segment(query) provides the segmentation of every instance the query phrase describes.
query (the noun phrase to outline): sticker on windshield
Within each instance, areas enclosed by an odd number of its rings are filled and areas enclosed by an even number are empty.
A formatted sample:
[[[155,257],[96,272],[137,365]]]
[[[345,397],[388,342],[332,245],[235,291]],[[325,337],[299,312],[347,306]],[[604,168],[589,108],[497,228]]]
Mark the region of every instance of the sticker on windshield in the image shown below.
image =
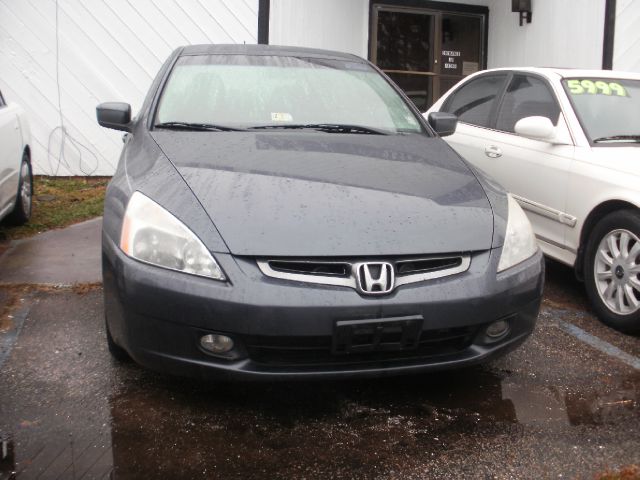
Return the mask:
[[[415,118],[411,115],[407,115],[406,114],[405,119],[411,126],[416,126],[417,124],[417,122]]]
[[[625,88],[620,84],[616,82],[610,82],[602,80],[582,79],[574,79],[566,81],[572,95],[594,94],[620,96],[624,97],[628,96]]]
[[[271,115],[271,120],[275,122],[290,122],[294,119],[290,113],[284,113],[272,112]]]

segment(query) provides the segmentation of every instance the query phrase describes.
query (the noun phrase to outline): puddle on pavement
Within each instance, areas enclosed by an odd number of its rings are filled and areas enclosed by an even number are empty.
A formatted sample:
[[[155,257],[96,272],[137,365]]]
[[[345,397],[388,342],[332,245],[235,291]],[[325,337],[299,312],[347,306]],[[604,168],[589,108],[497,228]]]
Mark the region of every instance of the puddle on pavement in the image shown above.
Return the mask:
[[[157,375],[131,366],[115,369],[114,392],[107,401],[111,420],[104,438],[82,444],[73,431],[66,438],[51,438],[71,460],[83,464],[89,474],[112,472],[112,478],[142,478],[156,475],[170,478],[229,477],[245,476],[292,477],[329,470],[336,475],[371,477],[402,469],[425,455],[448,455],[465,437],[515,435],[529,426],[541,425],[550,428],[625,422],[625,417],[639,415],[640,374],[613,380],[605,392],[580,393],[561,388],[529,385],[514,381],[508,372],[497,372],[481,367],[457,372],[369,381],[319,383],[245,384],[209,384]],[[48,471],[55,455],[23,458],[15,441],[28,442],[27,429],[14,438],[3,438],[0,479],[10,478],[15,470]],[[70,472],[83,471],[80,467],[60,464],[57,469],[71,479]],[[75,434],[76,444],[64,449],[64,442],[72,442]]]
[[[638,400],[640,396],[640,378],[630,379],[623,381],[619,389],[609,393],[601,394],[594,392],[587,394],[577,392],[575,393],[562,388],[554,387],[543,388],[539,390],[531,390],[517,384],[503,383],[503,398],[509,400],[513,403],[515,412],[515,422],[522,424],[559,424],[576,426],[581,425],[597,425],[616,421],[633,411],[638,412]]]
[[[252,474],[270,476],[289,476],[307,469],[311,465],[331,465],[332,472],[355,472],[365,476],[383,473],[427,452],[444,455],[463,436],[481,434],[485,436],[510,434],[533,423],[549,427],[624,421],[625,415],[637,415],[640,384],[638,376],[628,377],[608,393],[583,394],[552,387],[527,388],[510,381],[508,377],[479,368],[455,373],[393,379],[374,382],[345,382],[326,384],[205,384],[152,376],[150,383],[125,386],[122,392],[110,398],[112,456],[115,478],[138,478],[153,472],[174,478],[191,478],[209,473],[224,475]]]

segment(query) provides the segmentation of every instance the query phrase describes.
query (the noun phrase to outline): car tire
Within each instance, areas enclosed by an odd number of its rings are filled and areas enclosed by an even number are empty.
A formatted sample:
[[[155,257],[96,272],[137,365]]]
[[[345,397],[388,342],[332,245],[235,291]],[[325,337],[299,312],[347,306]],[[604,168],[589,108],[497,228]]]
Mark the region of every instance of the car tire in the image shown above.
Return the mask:
[[[640,334],[640,210],[620,210],[606,216],[597,223],[590,235],[585,249],[584,274],[587,293],[598,316],[604,323],[619,331],[632,334]]]
[[[32,208],[33,179],[31,165],[27,154],[25,153],[22,159],[19,175],[20,175],[17,195],[15,205],[13,210],[8,217],[9,222],[14,225],[22,225],[28,222],[31,216]]]
[[[114,359],[120,362],[130,362],[131,358],[125,349],[116,344],[110,332],[107,322],[105,320],[105,326],[107,341],[108,348],[109,352]]]

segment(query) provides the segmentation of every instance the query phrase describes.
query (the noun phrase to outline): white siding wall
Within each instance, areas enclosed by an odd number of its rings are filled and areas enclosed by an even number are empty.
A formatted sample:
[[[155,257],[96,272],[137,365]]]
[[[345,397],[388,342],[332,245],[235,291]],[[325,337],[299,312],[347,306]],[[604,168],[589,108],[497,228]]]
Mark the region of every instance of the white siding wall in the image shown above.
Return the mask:
[[[100,128],[96,123],[95,106],[104,101],[125,101],[131,103],[135,115],[157,70],[172,50],[181,45],[201,43],[257,43],[258,0],[58,0],[59,70],[59,85],[56,79],[56,0],[0,0],[0,88],[7,99],[21,104],[27,111],[32,130],[33,160],[36,173],[66,175],[109,175],[113,173],[122,145],[120,133]],[[59,127],[61,123],[57,97],[58,85],[60,89],[63,120],[69,136],[64,140]]]
[[[519,26],[518,13],[511,13],[511,2],[507,0],[490,0],[489,27],[488,68],[516,66],[536,66],[590,68],[600,69],[602,65],[605,0],[533,0],[532,5],[532,23]],[[639,0],[628,0],[637,3]]]
[[[271,0],[270,11],[269,44],[278,45],[300,46],[333,50],[355,54],[367,58],[369,18],[369,0]]]
[[[613,68],[617,70],[640,72],[640,0],[617,0],[616,7],[616,18],[614,48]]]

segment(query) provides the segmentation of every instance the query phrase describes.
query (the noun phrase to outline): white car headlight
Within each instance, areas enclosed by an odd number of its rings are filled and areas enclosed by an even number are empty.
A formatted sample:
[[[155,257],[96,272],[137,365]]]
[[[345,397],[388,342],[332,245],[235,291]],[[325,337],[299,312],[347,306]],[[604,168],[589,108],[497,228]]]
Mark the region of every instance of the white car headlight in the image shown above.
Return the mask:
[[[141,193],[135,191],[129,201],[124,217],[121,234],[120,247],[125,254],[139,261],[168,269],[219,280],[225,280],[225,275],[211,254],[200,240],[183,223],[162,207]]]
[[[504,243],[497,271],[500,272],[518,264],[534,255],[538,248],[535,236],[530,223],[524,212],[513,197],[509,193],[508,198],[508,219]]]

